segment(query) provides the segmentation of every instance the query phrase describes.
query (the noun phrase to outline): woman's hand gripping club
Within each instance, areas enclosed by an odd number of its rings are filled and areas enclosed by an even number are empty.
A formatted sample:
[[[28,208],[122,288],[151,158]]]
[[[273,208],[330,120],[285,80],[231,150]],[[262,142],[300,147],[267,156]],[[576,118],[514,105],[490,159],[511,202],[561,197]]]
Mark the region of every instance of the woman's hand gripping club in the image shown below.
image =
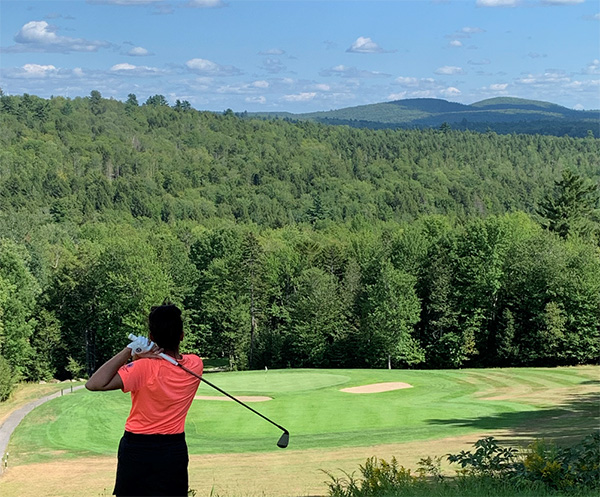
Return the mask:
[[[135,355],[142,356],[143,354],[152,353],[166,360],[174,365],[179,366],[179,363],[172,357],[162,352],[163,349],[157,348],[156,344],[147,338],[146,337],[129,334],[128,337],[131,343],[126,346],[131,349],[131,356]]]

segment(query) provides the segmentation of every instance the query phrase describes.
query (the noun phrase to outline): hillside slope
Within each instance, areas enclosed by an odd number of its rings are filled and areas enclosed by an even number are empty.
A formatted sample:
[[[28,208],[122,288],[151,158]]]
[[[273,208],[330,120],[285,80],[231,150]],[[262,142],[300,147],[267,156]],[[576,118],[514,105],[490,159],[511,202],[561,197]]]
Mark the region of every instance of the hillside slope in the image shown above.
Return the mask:
[[[294,120],[309,120],[323,123],[375,129],[388,128],[423,128],[438,127],[447,122],[454,129],[481,131],[494,131],[500,133],[520,133],[583,137],[591,131],[596,137],[600,136],[600,111],[578,111],[547,102],[509,97],[497,97],[467,105],[439,99],[427,98],[409,99],[351,107],[328,111],[298,114],[248,114],[268,118],[283,117]]]

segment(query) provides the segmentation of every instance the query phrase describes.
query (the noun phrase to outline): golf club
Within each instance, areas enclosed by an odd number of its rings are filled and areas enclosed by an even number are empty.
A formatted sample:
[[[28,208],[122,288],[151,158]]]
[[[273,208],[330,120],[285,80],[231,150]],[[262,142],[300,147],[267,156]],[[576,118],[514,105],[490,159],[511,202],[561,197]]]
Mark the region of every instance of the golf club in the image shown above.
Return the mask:
[[[201,376],[195,373],[179,363],[176,359],[164,353],[160,353],[159,356],[174,365],[180,368],[208,385],[256,414],[283,431],[283,433],[277,443],[277,446],[281,448],[287,448],[289,441],[289,434],[288,430],[268,418],[262,414],[210,382]],[[128,337],[130,341],[135,341],[138,337],[130,333]],[[153,343],[150,340],[149,343]]]

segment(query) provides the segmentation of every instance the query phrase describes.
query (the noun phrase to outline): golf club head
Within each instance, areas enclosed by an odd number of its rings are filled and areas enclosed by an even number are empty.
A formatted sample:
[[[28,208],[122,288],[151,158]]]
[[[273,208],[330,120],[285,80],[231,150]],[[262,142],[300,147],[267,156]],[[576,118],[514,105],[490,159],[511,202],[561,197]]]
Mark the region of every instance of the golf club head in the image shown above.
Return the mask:
[[[281,448],[285,448],[288,446],[289,440],[289,432],[286,430],[281,436],[278,442],[277,441],[277,446]]]

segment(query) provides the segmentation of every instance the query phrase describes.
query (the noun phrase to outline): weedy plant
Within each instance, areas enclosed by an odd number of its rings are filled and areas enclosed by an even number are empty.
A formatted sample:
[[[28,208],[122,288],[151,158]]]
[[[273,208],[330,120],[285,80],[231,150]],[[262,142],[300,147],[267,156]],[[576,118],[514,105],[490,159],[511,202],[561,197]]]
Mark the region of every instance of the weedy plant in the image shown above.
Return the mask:
[[[345,477],[338,478],[328,472],[324,472],[330,477],[331,482],[326,482],[329,488],[329,496],[334,497],[365,497],[395,495],[400,491],[413,493],[417,488],[425,486],[425,474],[428,470],[417,471],[417,475],[412,475],[411,470],[399,465],[394,456],[390,462],[374,457],[370,457],[365,464],[359,467],[362,478],[355,478],[354,473],[350,474],[344,472]],[[433,467],[435,462],[428,458]]]
[[[449,462],[459,464],[462,468],[457,472],[463,476],[488,477],[493,478],[505,476],[515,470],[515,466],[517,459],[518,450],[514,448],[509,448],[501,447],[493,437],[488,437],[479,440],[474,444],[475,452],[463,451],[457,454],[448,454],[447,458]]]
[[[411,470],[399,465],[394,456],[390,462],[372,457],[359,467],[360,477],[344,472],[345,477],[337,477],[326,471],[330,479],[327,483],[330,497],[451,497],[468,495],[474,497],[495,497],[596,496],[600,487],[600,432],[595,432],[572,447],[562,448],[543,440],[535,440],[522,454],[515,448],[501,446],[493,437],[484,438],[474,444],[475,451],[463,451],[445,456],[449,462],[461,466],[456,472],[456,478],[446,478],[441,471],[441,457],[428,457],[420,460],[416,474],[411,474]]]
[[[562,448],[543,440],[537,440],[530,445],[524,457],[522,464],[517,470],[516,478],[524,478],[530,481],[538,481],[550,488],[560,490],[566,490],[584,488],[600,489],[600,431],[586,437],[581,443],[571,447]]]

